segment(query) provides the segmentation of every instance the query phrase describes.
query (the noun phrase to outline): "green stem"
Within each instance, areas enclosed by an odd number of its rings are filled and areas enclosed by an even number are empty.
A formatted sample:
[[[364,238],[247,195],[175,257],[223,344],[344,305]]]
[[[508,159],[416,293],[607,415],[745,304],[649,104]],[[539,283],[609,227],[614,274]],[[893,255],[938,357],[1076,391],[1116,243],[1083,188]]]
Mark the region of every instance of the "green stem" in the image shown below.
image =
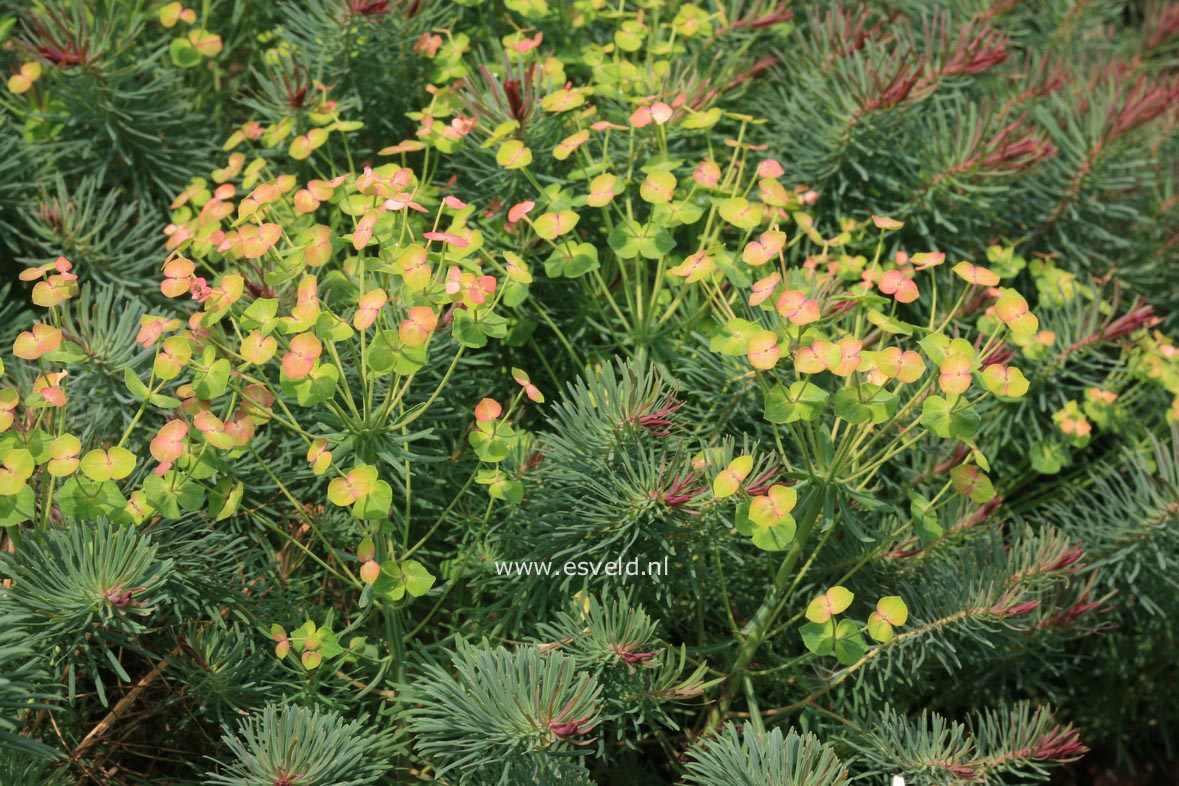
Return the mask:
[[[350,583],[357,589],[362,589],[364,585],[344,563],[340,562],[335,551],[314,520],[307,512],[305,508],[293,495],[270,468],[269,464],[254,450],[252,446],[246,446],[249,452],[263,469],[288,501],[300,515],[316,537],[320,540],[326,549],[329,557],[336,561]]]
[[[426,413],[430,407],[440,394],[457,366],[464,352],[465,347],[460,346],[455,356],[443,376],[438,385],[431,395],[420,407],[415,413],[410,415],[404,420],[390,427],[390,430],[404,428]]]
[[[747,669],[771,630],[778,615],[785,606],[785,592],[788,580],[801,557],[807,541],[822,511],[825,495],[817,485],[799,526],[796,537],[774,577],[773,584],[760,607],[741,632],[743,640],[737,652],[736,658],[723,687],[721,698],[714,707],[707,723],[706,733],[716,729],[726,718],[734,695],[742,686]]]

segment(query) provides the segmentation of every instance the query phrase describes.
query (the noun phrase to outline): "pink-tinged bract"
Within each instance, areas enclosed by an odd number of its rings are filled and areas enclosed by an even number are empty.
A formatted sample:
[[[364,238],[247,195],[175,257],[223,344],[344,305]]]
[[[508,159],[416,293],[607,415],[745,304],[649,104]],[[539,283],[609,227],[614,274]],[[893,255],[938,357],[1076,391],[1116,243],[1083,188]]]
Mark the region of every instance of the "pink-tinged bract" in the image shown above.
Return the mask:
[[[900,303],[910,303],[916,300],[919,295],[918,287],[914,281],[905,275],[903,271],[894,269],[885,272],[881,275],[878,286],[883,293],[891,295]]]
[[[778,314],[795,325],[805,325],[817,321],[821,316],[819,303],[812,299],[808,298],[805,292],[798,290],[789,290],[781,294],[774,305]]]
[[[509,208],[507,216],[509,223],[517,223],[527,215],[535,206],[535,202],[528,200],[516,204]]]
[[[182,456],[186,449],[186,439],[189,432],[189,425],[183,420],[175,419],[170,421],[160,428],[156,436],[150,443],[150,451],[154,459],[162,463],[169,463],[173,462]]]
[[[778,178],[785,174],[783,167],[776,159],[765,159],[759,164],[756,175],[760,178]]]
[[[757,306],[771,297],[781,279],[780,273],[774,273],[760,280],[753,284],[749,300],[750,306]]]

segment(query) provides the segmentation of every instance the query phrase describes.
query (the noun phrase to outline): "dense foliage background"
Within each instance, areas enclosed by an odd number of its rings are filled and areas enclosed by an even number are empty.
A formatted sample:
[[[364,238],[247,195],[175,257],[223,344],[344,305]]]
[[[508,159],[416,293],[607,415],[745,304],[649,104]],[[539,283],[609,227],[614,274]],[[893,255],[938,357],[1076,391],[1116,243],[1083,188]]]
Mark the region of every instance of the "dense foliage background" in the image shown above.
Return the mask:
[[[909,784],[1034,782],[1088,752],[1133,770],[1170,760],[1179,721],[1175,664],[1179,506],[1179,322],[1179,4],[1120,0],[873,2],[514,0],[193,0],[0,0],[0,288],[0,783],[230,784],[545,783],[835,784],[903,776]],[[503,563],[617,560],[668,565],[660,577],[504,575]]]

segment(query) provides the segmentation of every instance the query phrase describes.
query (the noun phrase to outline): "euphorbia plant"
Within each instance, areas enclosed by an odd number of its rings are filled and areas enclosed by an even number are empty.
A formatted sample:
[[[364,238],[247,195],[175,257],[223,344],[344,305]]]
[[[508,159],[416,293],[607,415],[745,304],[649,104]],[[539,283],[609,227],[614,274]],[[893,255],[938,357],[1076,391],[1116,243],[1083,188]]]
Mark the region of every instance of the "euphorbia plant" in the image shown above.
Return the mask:
[[[673,298],[666,275],[676,245],[706,248],[717,243],[719,198],[734,197],[723,209],[738,211],[744,192],[735,185],[736,168],[750,146],[743,141],[751,117],[725,114],[719,104],[722,90],[688,74],[692,61],[716,38],[736,39],[738,55],[723,64],[725,70],[737,68],[756,36],[790,18],[766,4],[764,17],[747,8],[749,18],[729,19],[726,8],[710,12],[688,5],[672,15],[624,12],[601,31],[614,43],[552,51],[543,35],[521,39],[519,35],[503,36],[504,61],[468,68],[464,79],[433,89],[431,103],[420,112],[417,137],[381,151],[407,157],[423,149],[470,160],[476,173],[501,186],[473,218],[484,231],[490,245],[508,250],[515,269],[542,268],[549,279],[579,279],[579,305],[586,317],[574,325],[607,344],[644,353],[690,322],[700,303],[691,289]],[[552,315],[564,306],[537,298],[521,305],[521,313],[556,329]],[[723,117],[737,138],[724,140],[740,152],[728,165],[709,137]],[[646,70],[636,68],[628,58],[643,49],[656,59]],[[801,196],[777,188],[779,204],[797,205]],[[579,357],[573,339],[560,332],[560,342],[575,361]],[[587,8],[576,23],[595,29],[596,14]],[[738,86],[749,75],[736,74],[728,88]],[[589,76],[583,83],[571,78],[575,72]],[[431,167],[447,161],[425,156]]]
[[[493,276],[480,232],[467,223],[475,208],[420,181],[411,169],[392,164],[301,180],[282,170],[276,146],[298,161],[332,166],[331,158],[315,152],[345,141],[356,125],[337,118],[326,98],[313,128],[292,138],[290,125],[249,126],[229,140],[230,165],[213,176],[220,184],[208,189],[199,179],[176,201],[161,291],[172,298],[189,296],[199,304],[182,333],[161,340],[154,376],[146,386],[183,381],[172,419],[156,437],[163,473],[180,457],[198,460],[210,451],[235,461],[266,463],[251,444],[257,426],[298,436],[306,447],[310,474],[327,478],[325,498],[360,521],[366,537],[360,577],[318,531],[319,544],[334,573],[363,591],[362,607],[375,595],[392,602],[424,593],[434,581],[420,562],[411,559],[412,443],[426,433],[414,425],[430,413],[465,354],[507,333],[498,305],[520,284]],[[310,500],[297,498],[287,479],[268,474],[297,511]],[[162,318],[151,323],[152,334],[173,332],[184,326]],[[248,164],[240,146],[253,146]],[[481,423],[495,419],[476,410]]]
[[[839,233],[825,238],[805,211],[787,212],[771,201],[735,213],[731,207],[726,222],[739,231],[742,267],[736,274],[708,271],[698,279],[708,289],[719,324],[710,344],[715,352],[745,357],[762,392],[777,459],[796,482],[791,488],[780,486],[750,498],[737,512],[737,529],[764,550],[783,553],[764,602],[741,631],[727,689],[738,690],[746,669],[779,621],[825,544],[840,530],[864,536],[862,517],[897,504],[880,496],[877,476],[904,453],[941,439],[958,443],[965,449],[929,499],[918,489],[909,490],[914,530],[926,546],[936,539],[920,525],[957,494],[983,506],[995,496],[987,459],[974,440],[981,423],[978,406],[991,396],[1010,401],[1027,393],[1028,383],[1006,345],[1032,343],[1039,326],[1025,299],[988,268],[963,261],[953,266],[954,278],[936,276],[946,257],[938,252],[884,254],[886,234],[901,227],[895,219],[873,216],[871,222],[844,221]],[[833,617],[851,604],[852,594],[839,585],[809,604],[801,634],[806,648],[816,657],[833,653],[850,674],[874,657],[861,636],[866,631],[883,647],[893,640],[893,629],[909,618],[903,597],[882,599],[864,627]],[[723,696],[712,716],[723,719],[730,697]],[[772,178],[762,178],[762,194],[771,193]],[[799,497],[803,500],[797,522],[792,512]],[[989,613],[1001,619],[1007,609],[992,608]],[[878,234],[874,249],[864,244]],[[991,305],[981,320],[981,306]]]

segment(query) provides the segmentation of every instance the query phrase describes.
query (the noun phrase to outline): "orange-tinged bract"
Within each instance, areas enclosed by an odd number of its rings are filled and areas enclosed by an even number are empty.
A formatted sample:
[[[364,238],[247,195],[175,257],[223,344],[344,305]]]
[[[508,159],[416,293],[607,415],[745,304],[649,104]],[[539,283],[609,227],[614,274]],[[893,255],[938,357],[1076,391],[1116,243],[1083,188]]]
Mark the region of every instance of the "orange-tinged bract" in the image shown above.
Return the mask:
[[[1075,401],[1069,401],[1064,408],[1053,415],[1053,420],[1057,423],[1061,433],[1078,440],[1087,440],[1092,432],[1092,425],[1082,413]]]
[[[0,433],[8,430],[13,424],[15,420],[14,411],[19,403],[19,394],[17,390],[13,388],[6,388],[0,391]]]
[[[248,362],[260,365],[270,360],[276,353],[279,344],[274,336],[263,336],[260,330],[254,330],[243,339],[239,352],[242,358]]]
[[[907,384],[915,381],[923,375],[925,370],[925,363],[920,354],[912,350],[902,350],[898,347],[892,346],[876,352],[874,357],[876,369],[889,379],[894,379]]]
[[[953,272],[964,280],[976,286],[991,287],[999,286],[1000,280],[999,276],[989,269],[971,264],[967,262],[961,262],[954,266]]]
[[[970,387],[973,360],[970,355],[963,353],[955,353],[950,355],[940,364],[938,381],[940,389],[948,395],[961,395]]]
[[[536,385],[532,383],[528,374],[522,370],[517,368],[513,368],[512,373],[514,380],[524,388],[526,396],[532,401],[536,403],[543,403],[545,398]]]
[[[68,375],[69,371],[58,372],[38,375],[35,379],[32,386],[35,393],[41,397],[47,405],[57,408],[63,407],[67,404],[68,398],[61,384]]]
[[[942,252],[920,252],[912,255],[909,259],[910,263],[914,265],[916,270],[920,271],[939,266],[945,262],[945,254]]]
[[[558,160],[565,160],[590,138],[588,130],[583,129],[567,137],[557,144],[553,151],[553,156]]]
[[[190,339],[184,335],[166,338],[157,352],[153,367],[154,374],[162,380],[168,381],[177,377],[192,357],[192,345]]]
[[[428,260],[426,249],[416,244],[411,244],[402,251],[399,257],[398,266],[407,286],[414,291],[421,291],[427,287],[432,272]]]
[[[820,339],[810,346],[801,347],[794,355],[795,366],[798,372],[804,374],[816,374],[828,369],[827,348],[832,346],[830,342]]]
[[[749,338],[746,345],[746,353],[750,363],[755,369],[762,370],[772,369],[776,365],[781,353],[777,335],[771,331],[760,331]]]
[[[382,289],[374,289],[361,296],[358,305],[358,309],[353,318],[353,326],[359,330],[364,330],[370,327],[376,320],[378,315],[388,300],[388,294]]]
[[[380,566],[376,561],[372,560],[362,562],[359,572],[359,575],[362,581],[367,584],[371,584],[375,583],[380,574]]]
[[[903,222],[889,217],[880,216],[875,214],[870,217],[873,224],[878,228],[884,230],[897,230],[904,226]]]
[[[512,139],[502,144],[496,156],[496,160],[503,168],[511,170],[518,169],[528,166],[533,160],[532,152],[520,140]]]
[[[500,417],[502,410],[501,405],[493,399],[488,398],[484,398],[475,406],[475,417],[477,422],[481,423],[485,423],[493,421]]]
[[[1118,394],[1112,391],[1106,390],[1096,387],[1092,387],[1085,390],[1086,398],[1092,401],[1103,404],[1111,404],[1118,398]]]
[[[309,267],[320,267],[326,264],[330,260],[332,252],[332,235],[329,227],[322,225],[316,225],[304,231],[299,237],[303,251],[303,259]]]
[[[697,166],[693,173],[693,177],[696,183],[701,187],[710,189],[716,187],[719,183],[721,176],[721,171],[719,165],[713,161],[704,161]]]
[[[862,341],[851,337],[846,337],[839,340],[834,347],[827,346],[827,366],[834,375],[845,377],[849,376],[858,369],[862,360]]]
[[[951,469],[951,482],[956,492],[980,504],[990,501],[995,495],[994,488],[988,476],[975,465],[965,464]]]
[[[423,236],[426,240],[454,246],[458,248],[465,248],[469,245],[469,241],[461,235],[451,232],[442,232],[432,231],[423,233]]]
[[[668,172],[662,171],[657,171],[649,174],[640,188],[640,195],[647,202],[653,204],[665,204],[671,201],[674,195],[677,184],[675,176]]]
[[[999,297],[992,307],[993,312],[998,319],[1007,325],[1013,333],[1031,336],[1038,330],[1039,323],[1035,315],[1031,313],[1027,300],[1015,289],[1001,289]]]
[[[32,331],[23,331],[15,340],[13,346],[13,353],[16,357],[27,360],[35,360],[59,348],[62,341],[62,331],[54,326],[42,323],[34,324]]]
[[[180,328],[183,324],[179,320],[158,316],[146,315],[141,318],[141,327],[135,341],[145,348],[151,348],[161,338],[164,333]]]
[[[532,223],[533,229],[540,238],[547,240],[553,240],[566,234],[573,230],[577,225],[580,217],[577,213],[571,210],[556,212],[547,212],[537,217]]]
[[[321,202],[310,189],[301,189],[294,194],[293,203],[296,213],[301,215],[315,212],[321,204]]]
[[[52,308],[77,295],[79,291],[76,275],[69,272],[73,266],[63,257],[59,257],[54,266],[49,269],[57,269],[57,274],[48,276],[34,285],[31,298],[34,304],[47,308]]]
[[[680,264],[668,269],[670,275],[684,278],[686,284],[693,284],[703,279],[716,270],[714,259],[702,251],[697,251],[688,257]]]
[[[768,230],[760,235],[758,239],[751,241],[746,245],[742,255],[743,262],[751,266],[761,266],[776,258],[781,252],[785,245],[787,238],[785,233],[778,230]]]
[[[420,346],[426,343],[436,328],[438,323],[437,315],[433,309],[427,306],[416,306],[409,309],[406,319],[402,321],[399,327],[399,337],[404,344],[411,347]]]
[[[372,242],[373,232],[377,222],[378,214],[374,211],[369,211],[359,219],[352,233],[352,245],[354,249],[358,251],[363,249]]]
[[[211,288],[203,302],[205,311],[222,311],[228,308],[242,296],[244,289],[244,280],[242,276],[237,274],[228,274],[222,277],[218,285]]]
[[[192,260],[182,257],[178,257],[165,264],[163,270],[165,277],[160,286],[161,291],[166,297],[173,298],[179,297],[188,292],[192,283],[195,270],[195,264]]]
[[[321,312],[318,296],[318,280],[316,276],[308,275],[301,280],[298,286],[296,304],[291,310],[290,316],[281,318],[285,333],[306,331],[314,325]]]
[[[237,230],[237,237],[235,245],[239,247],[242,255],[248,259],[256,259],[261,257],[275,245],[281,236],[282,228],[276,223],[267,223],[257,226],[248,224],[244,225]]]
[[[908,621],[908,609],[901,596],[887,596],[879,600],[875,609],[869,616],[867,623],[868,632],[872,639],[881,643],[886,643],[892,640],[895,634],[893,628],[902,626]]]
[[[766,159],[758,164],[757,175],[760,178],[778,178],[784,175],[785,171],[780,163],[774,159]]]
[[[322,353],[322,343],[313,333],[301,333],[291,338],[290,351],[283,356],[282,363],[283,373],[291,379],[301,379],[309,375],[314,369],[316,362]]]
[[[536,203],[533,201],[525,201],[514,205],[508,211],[507,215],[509,223],[516,223],[523,219],[534,208]]]

